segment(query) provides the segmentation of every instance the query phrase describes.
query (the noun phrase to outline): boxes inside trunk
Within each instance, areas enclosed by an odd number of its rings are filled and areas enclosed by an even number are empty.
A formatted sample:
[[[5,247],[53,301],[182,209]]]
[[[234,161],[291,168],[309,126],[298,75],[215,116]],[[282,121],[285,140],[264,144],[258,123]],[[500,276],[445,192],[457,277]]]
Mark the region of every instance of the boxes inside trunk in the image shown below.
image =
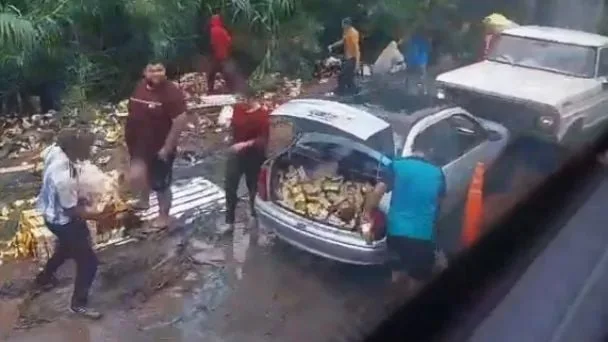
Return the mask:
[[[298,145],[276,158],[273,164],[271,185],[272,189],[272,200],[279,205],[306,218],[344,230],[359,232],[362,213],[367,194],[372,191],[380,175],[379,162],[373,158],[365,154],[347,147],[329,143],[320,142]]]

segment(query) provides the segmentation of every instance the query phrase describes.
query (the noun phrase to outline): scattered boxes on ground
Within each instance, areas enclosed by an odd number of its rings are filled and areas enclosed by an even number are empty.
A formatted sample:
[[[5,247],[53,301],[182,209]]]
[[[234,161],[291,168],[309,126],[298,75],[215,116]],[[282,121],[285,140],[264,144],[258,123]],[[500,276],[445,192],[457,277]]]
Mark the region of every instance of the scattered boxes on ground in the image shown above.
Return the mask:
[[[116,172],[105,173],[88,161],[78,166],[80,170],[79,187],[80,197],[86,198],[92,211],[107,212],[107,219],[95,222],[88,222],[93,244],[98,248],[113,242],[120,241],[126,233],[119,214],[129,211],[128,206],[121,197],[119,191],[119,181],[120,175]],[[36,209],[26,209],[20,211],[17,230],[13,237],[0,248],[0,260],[7,260],[25,258],[34,258],[40,262],[45,262],[53,253],[55,246],[56,238],[47,228],[41,215]]]

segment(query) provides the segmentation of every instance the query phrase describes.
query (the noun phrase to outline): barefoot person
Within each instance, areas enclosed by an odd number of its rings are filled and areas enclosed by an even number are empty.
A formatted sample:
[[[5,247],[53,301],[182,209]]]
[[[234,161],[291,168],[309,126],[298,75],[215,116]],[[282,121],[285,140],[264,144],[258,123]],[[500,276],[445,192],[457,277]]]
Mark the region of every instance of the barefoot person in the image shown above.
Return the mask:
[[[269,135],[269,109],[261,104],[258,100],[253,97],[253,93],[248,91],[246,102],[235,105],[231,123],[232,133],[232,144],[230,148],[230,155],[227,163],[225,179],[226,203],[226,209],[225,224],[220,229],[222,233],[231,233],[234,228],[236,207],[238,199],[237,192],[240,180],[244,174],[249,194],[249,207],[251,215],[255,218],[254,201],[257,189],[257,179],[262,165],[266,157],[266,151]]]
[[[65,129],[59,133],[56,143],[47,148],[44,153],[44,164],[42,188],[38,198],[37,208],[41,213],[47,227],[57,238],[57,244],[54,253],[45,266],[42,272],[36,277],[35,283],[41,290],[49,290],[58,284],[55,273],[62,264],[68,259],[74,259],[76,266],[76,275],[70,309],[75,313],[89,318],[96,319],[100,318],[101,314],[87,306],[88,295],[97,270],[98,261],[92,247],[91,239],[86,220],[99,220],[104,218],[104,213],[89,213],[85,208],[83,201],[79,200],[77,190],[78,176],[74,163],[78,160],[88,159],[93,140],[92,136],[74,129]]]
[[[169,224],[169,213],[171,208],[172,196],[170,189],[172,178],[172,168],[179,138],[189,119],[184,95],[176,85],[167,79],[164,65],[159,62],[150,62],[144,70],[144,78],[136,87],[129,101],[128,107],[129,111],[125,129],[125,138],[131,161],[129,179],[134,189],[140,192],[141,197],[135,206],[139,209],[145,209],[149,207],[149,201],[150,191],[155,191],[158,199],[159,211],[159,216],[153,223],[154,228],[166,228]]]

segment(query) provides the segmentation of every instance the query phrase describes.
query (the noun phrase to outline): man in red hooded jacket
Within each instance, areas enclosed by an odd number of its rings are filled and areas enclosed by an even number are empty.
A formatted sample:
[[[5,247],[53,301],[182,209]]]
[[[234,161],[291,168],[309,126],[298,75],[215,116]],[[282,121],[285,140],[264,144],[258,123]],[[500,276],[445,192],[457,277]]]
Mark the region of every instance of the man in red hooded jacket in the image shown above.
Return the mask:
[[[229,64],[232,43],[232,39],[225,27],[223,23],[220,15],[212,15],[210,22],[210,38],[212,53],[211,66],[208,75],[208,82],[209,94],[214,91],[216,73],[221,72],[226,82],[227,87],[232,91],[233,81],[233,77]]]

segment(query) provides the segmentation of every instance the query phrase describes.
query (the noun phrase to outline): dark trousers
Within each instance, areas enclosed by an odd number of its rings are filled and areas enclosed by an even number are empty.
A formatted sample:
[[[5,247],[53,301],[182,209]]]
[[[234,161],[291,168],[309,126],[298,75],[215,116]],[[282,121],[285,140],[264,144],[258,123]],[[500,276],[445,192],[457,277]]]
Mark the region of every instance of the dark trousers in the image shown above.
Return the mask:
[[[38,284],[43,285],[50,282],[58,268],[68,259],[74,259],[76,266],[76,276],[71,303],[73,307],[83,306],[87,305],[89,291],[93,282],[97,270],[98,260],[93,250],[91,239],[88,227],[84,220],[75,220],[65,225],[58,225],[47,223],[46,224],[49,229],[57,238],[57,242],[54,253],[51,258],[47,261],[43,271],[39,274],[36,280]]]
[[[208,92],[210,93],[214,92],[215,80],[218,73],[221,73],[226,83],[226,87],[229,92],[236,91],[235,87],[236,79],[236,73],[234,69],[234,66],[231,61],[228,60],[220,61],[212,57],[210,68],[207,76],[207,80]]]
[[[340,73],[338,76],[338,87],[336,92],[339,94],[350,94],[355,93],[357,88],[355,83],[356,63],[356,58],[351,58],[346,60],[342,64]]]
[[[254,215],[253,206],[257,189],[257,179],[262,165],[265,159],[265,153],[255,148],[249,148],[249,149],[230,155],[226,167],[225,181],[226,203],[226,223],[230,224],[234,224],[236,207],[238,200],[237,192],[241,177],[244,175],[249,194],[249,208]]]

